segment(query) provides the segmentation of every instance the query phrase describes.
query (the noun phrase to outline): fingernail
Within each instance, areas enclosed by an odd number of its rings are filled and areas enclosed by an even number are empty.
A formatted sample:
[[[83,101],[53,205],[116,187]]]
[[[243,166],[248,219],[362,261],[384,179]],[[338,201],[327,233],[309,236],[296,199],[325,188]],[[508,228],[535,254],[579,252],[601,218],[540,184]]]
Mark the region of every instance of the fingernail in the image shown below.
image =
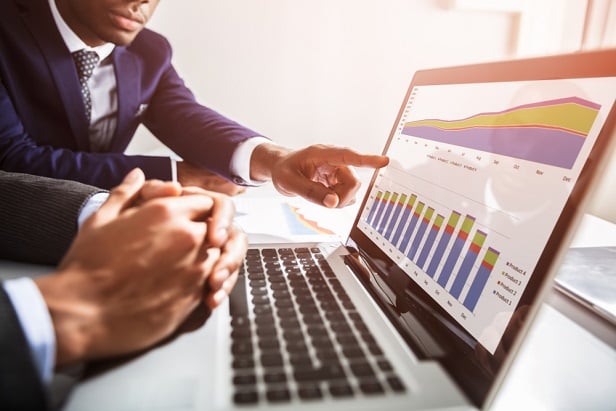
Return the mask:
[[[226,292],[223,290],[219,290],[213,295],[213,299],[216,305],[218,305],[222,303],[227,296]]]
[[[337,206],[338,204],[338,196],[335,194],[329,193],[324,197],[323,202],[324,205],[329,208],[333,208]]]
[[[229,271],[226,269],[222,269],[216,272],[215,272],[213,276],[215,281],[218,283],[222,284],[229,276]]]
[[[132,183],[136,182],[139,178],[141,170],[138,168],[134,168],[127,174],[124,180],[124,181],[128,183]]]

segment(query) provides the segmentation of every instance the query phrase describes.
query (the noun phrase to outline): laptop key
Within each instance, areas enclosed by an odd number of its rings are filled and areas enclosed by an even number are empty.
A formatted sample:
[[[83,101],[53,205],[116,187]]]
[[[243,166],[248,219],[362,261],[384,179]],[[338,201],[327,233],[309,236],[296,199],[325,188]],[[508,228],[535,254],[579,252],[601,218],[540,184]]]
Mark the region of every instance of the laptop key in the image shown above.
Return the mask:
[[[258,342],[258,344],[259,348],[263,351],[274,350],[279,350],[281,346],[279,340],[276,338],[260,338]]]
[[[255,363],[253,358],[251,357],[244,356],[240,357],[236,357],[233,361],[231,366],[235,369],[252,369],[255,367]]]
[[[351,363],[350,366],[352,372],[355,376],[359,378],[366,377],[375,377],[375,374],[373,370],[369,364],[365,362],[361,362],[357,363]]]
[[[330,384],[329,389],[330,394],[334,397],[349,397],[354,395],[354,393],[350,385],[345,383],[337,383],[333,384]]]
[[[391,376],[393,377],[388,377],[387,380],[391,388],[394,392],[404,392],[406,389],[404,385],[401,380],[397,377],[395,376]]]
[[[318,368],[296,370],[293,374],[296,381],[300,382],[321,381],[338,379],[342,379],[347,378],[342,368],[338,365],[325,365]]]
[[[322,394],[321,390],[318,385],[314,384],[300,384],[298,391],[298,396],[303,400],[313,400],[317,399],[322,398]]]
[[[290,393],[288,389],[284,388],[285,389],[272,389],[267,391],[266,393],[266,397],[269,402],[286,402],[290,401]]]
[[[283,365],[283,359],[281,355],[276,353],[277,354],[262,354],[260,359],[263,366],[267,368],[268,367],[278,367]]]
[[[393,369],[392,365],[391,364],[388,360],[383,359],[378,361],[378,365],[381,370],[386,371],[392,371]]]
[[[287,379],[286,375],[284,372],[276,371],[268,371],[263,375],[264,381],[268,384],[273,384],[286,383]]]
[[[232,343],[231,351],[233,355],[252,355],[253,353],[253,347],[251,342],[249,341],[240,341],[236,342]]]
[[[258,393],[255,391],[239,391],[241,392],[236,392],[233,397],[233,399],[234,403],[239,404],[255,404],[258,402],[259,398]]]
[[[243,374],[245,375],[239,374],[241,375],[235,375],[233,378],[233,384],[236,385],[255,385],[256,383],[256,376],[253,374]]]
[[[363,393],[367,395],[373,395],[380,394],[384,393],[384,389],[382,385],[377,381],[379,380],[363,380],[361,381],[360,382],[359,387],[362,392]]]

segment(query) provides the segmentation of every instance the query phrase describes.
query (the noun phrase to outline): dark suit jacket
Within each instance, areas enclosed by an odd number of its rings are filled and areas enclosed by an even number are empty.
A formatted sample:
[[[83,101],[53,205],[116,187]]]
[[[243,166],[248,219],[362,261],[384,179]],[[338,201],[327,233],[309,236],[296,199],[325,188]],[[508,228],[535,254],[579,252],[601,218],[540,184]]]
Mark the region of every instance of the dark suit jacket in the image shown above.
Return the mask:
[[[111,57],[115,68],[118,96],[118,121],[116,131],[108,153],[90,153],[87,121],[74,62],[55,25],[47,0],[1,0],[0,5],[0,169],[74,180],[105,188],[114,187],[133,167],[141,167],[148,178],[170,179],[170,160],[164,157],[128,156],[122,154],[140,123],[145,124],[162,142],[187,161],[237,181],[228,168],[230,158],[237,143],[258,134],[197,103],[193,95],[178,75],[171,63],[171,47],[165,38],[147,29],[142,31],[129,47],[116,47]],[[148,106],[145,112],[139,115],[144,104]]]
[[[0,258],[42,264],[57,264],[65,253],[77,231],[77,218],[84,203],[94,194],[104,190],[72,181],[58,180],[25,174],[0,171]]]
[[[82,206],[90,196],[102,190],[71,181],[56,180],[23,174],[17,174],[0,171],[0,258],[48,264],[54,264],[58,262],[70,244],[77,230],[77,219]],[[50,399],[38,375],[22,330],[8,296],[0,285],[0,410],[46,410],[50,405]]]

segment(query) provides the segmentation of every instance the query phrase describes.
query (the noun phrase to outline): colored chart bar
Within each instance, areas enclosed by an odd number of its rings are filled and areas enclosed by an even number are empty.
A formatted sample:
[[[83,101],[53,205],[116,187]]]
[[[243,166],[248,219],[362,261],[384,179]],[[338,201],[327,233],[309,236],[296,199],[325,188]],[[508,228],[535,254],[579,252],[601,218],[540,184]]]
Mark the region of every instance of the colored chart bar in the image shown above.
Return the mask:
[[[402,194],[398,199],[394,207],[393,214],[388,225],[385,230],[384,237],[391,242],[392,238],[392,234],[401,212],[407,199],[407,194]]]
[[[412,243],[409,251],[407,255],[411,261],[415,261],[415,256],[419,248],[419,246],[422,240],[429,225],[431,220],[434,213],[434,208],[428,207],[422,219]]]
[[[402,216],[400,220],[400,223],[395,231],[394,236],[391,242],[394,246],[397,246],[399,242],[409,216],[417,198],[417,196],[413,194],[409,199],[407,204],[403,211]]]
[[[464,220],[448,256],[437,282],[439,283],[444,289],[452,273],[454,267],[461,253],[463,247],[467,239],[475,220],[474,217],[467,215]]]
[[[383,235],[388,222],[391,216],[392,211],[397,201],[398,195],[399,194],[394,192],[387,202],[385,209],[385,211],[383,217],[380,222],[377,230],[379,233]]]
[[[419,202],[417,206],[414,211],[409,224],[403,236],[402,242],[398,248],[401,252],[405,252],[413,232],[425,205],[423,202]]]
[[[455,211],[453,211],[449,218],[446,226],[442,236],[439,241],[435,252],[426,271],[430,277],[434,278],[439,265],[444,255],[450,240],[461,216],[461,214]]]
[[[376,198],[369,213],[366,221],[367,221],[369,225],[373,226],[374,224],[374,220],[376,213],[377,208],[380,206],[382,199],[383,195],[383,191],[378,191],[376,197]]]
[[[472,278],[471,284],[462,304],[472,312],[473,311],[485,287],[500,253],[491,247],[488,248],[474,278],[471,275],[488,235],[477,228],[462,260],[461,256],[475,223],[476,218],[470,215],[465,216],[454,239],[454,233],[463,215],[453,209],[444,228],[445,216],[436,213],[436,209],[419,200],[415,193],[410,195],[387,191],[378,191],[374,202],[366,221],[374,229],[438,283],[441,287],[446,288],[453,275],[453,283],[448,291],[451,296],[459,300],[466,284]],[[460,267],[454,277],[453,271],[461,259]],[[445,260],[437,277],[437,274],[444,258]],[[453,238],[453,245],[449,246]]]
[[[474,279],[467,295],[463,303],[464,306],[471,311],[473,311],[476,305],[478,300],[481,295],[489,277],[500,254],[497,250],[489,247],[485,254],[484,258]]]
[[[437,214],[434,222],[432,225],[425,243],[421,253],[416,263],[419,267],[423,268],[425,264],[431,250],[434,244],[436,238],[444,220],[444,216]]]
[[[479,230],[477,230],[470,245],[466,255],[455,278],[454,282],[449,294],[458,299],[466,282],[475,263],[487,236],[487,234]]]
[[[378,230],[379,224],[382,218],[385,209],[390,197],[391,193],[387,190],[382,198],[377,210],[376,215],[372,224],[370,225],[374,228]]]

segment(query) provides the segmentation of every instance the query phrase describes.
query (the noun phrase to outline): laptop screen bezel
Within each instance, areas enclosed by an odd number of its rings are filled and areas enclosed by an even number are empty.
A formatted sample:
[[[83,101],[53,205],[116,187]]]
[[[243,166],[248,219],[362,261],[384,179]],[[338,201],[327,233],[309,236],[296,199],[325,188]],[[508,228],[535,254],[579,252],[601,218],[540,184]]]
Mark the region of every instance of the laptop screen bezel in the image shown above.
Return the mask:
[[[379,175],[378,169],[373,175],[348,238],[347,246],[358,251],[357,255],[370,266],[371,279],[364,275],[358,276],[380,304],[411,348],[421,357],[435,359],[445,368],[474,404],[480,407],[484,406],[491,389],[502,376],[531,320],[535,315],[557,269],[558,264],[583,213],[585,201],[596,180],[595,176],[607,161],[607,153],[611,152],[616,118],[616,108],[614,104],[575,184],[526,288],[514,313],[514,319],[509,324],[494,355],[483,351],[480,359],[470,341],[478,342],[461,328],[451,316],[411,280],[405,281],[406,274],[357,227],[362,212],[370,198],[371,189]],[[486,63],[418,71],[412,79],[383,151],[385,155],[397,132],[397,128],[413,88],[419,86],[463,84],[606,77],[616,77],[616,49]],[[404,315],[410,315],[423,324],[436,342],[441,345],[440,349],[420,351],[428,344],[417,342],[417,337],[405,325]],[[392,298],[396,298],[399,304],[392,307]]]

